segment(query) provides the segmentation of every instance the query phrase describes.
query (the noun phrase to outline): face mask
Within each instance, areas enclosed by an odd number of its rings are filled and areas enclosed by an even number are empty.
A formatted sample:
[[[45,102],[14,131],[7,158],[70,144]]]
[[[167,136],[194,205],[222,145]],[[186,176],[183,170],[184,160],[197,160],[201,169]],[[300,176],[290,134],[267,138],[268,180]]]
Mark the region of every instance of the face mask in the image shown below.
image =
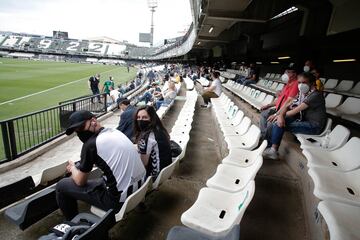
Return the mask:
[[[298,84],[298,88],[300,92],[301,93],[306,94],[310,89],[309,85],[305,84],[306,83],[300,83]]]
[[[284,82],[288,82],[289,81],[289,77],[286,73],[281,76],[281,80]]]
[[[303,70],[305,71],[303,72],[309,72],[310,71],[310,67],[308,66],[304,66]]]
[[[77,133],[77,135],[81,142],[82,141],[84,143],[88,141],[94,134],[93,132],[89,131],[81,131]]]
[[[150,124],[150,121],[144,120],[137,120],[139,127],[141,131],[147,130]]]

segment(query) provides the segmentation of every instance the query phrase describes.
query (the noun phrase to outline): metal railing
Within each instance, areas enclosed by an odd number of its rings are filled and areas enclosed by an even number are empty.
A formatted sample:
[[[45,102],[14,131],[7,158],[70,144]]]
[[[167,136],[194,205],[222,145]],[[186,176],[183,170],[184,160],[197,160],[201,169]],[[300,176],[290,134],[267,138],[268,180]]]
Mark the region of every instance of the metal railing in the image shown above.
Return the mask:
[[[0,122],[1,129],[0,142],[0,164],[13,160],[43,145],[64,134],[67,124],[69,116],[75,111],[82,110],[87,110],[92,112],[99,117],[107,112],[107,108],[106,104],[107,100],[106,94],[93,95],[95,96],[86,97],[65,103],[58,106],[49,108],[14,118],[6,120]]]

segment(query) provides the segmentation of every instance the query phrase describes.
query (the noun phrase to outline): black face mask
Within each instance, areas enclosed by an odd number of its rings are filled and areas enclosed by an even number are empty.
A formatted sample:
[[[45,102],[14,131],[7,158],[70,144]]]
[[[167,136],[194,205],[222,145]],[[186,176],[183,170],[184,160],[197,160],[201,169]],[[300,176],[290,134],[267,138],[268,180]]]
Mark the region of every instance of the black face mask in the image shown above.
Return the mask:
[[[90,139],[94,134],[93,132],[89,131],[79,131],[81,132],[77,132],[77,135],[81,142],[82,141],[84,143]]]
[[[147,130],[149,128],[150,122],[151,121],[143,120],[137,120],[137,122],[141,131]]]

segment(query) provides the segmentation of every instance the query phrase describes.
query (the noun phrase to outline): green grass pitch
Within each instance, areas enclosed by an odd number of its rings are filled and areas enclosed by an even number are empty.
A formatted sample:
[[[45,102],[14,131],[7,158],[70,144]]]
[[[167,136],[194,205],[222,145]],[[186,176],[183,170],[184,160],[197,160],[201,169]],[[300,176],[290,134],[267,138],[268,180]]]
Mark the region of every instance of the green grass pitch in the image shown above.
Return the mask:
[[[136,72],[136,68],[132,68],[128,74],[126,67],[92,64],[85,64],[58,62],[51,62],[0,58],[0,120],[3,120],[43,109],[48,107],[55,106],[62,101],[90,94],[87,83],[90,76],[100,72],[101,76],[100,85],[110,76],[113,76],[116,85],[134,79]],[[45,90],[59,86],[64,84],[68,84],[48,91]],[[36,94],[22,99],[16,100],[17,99],[31,94]],[[8,101],[12,102],[1,104]],[[38,94],[35,93],[46,91]]]

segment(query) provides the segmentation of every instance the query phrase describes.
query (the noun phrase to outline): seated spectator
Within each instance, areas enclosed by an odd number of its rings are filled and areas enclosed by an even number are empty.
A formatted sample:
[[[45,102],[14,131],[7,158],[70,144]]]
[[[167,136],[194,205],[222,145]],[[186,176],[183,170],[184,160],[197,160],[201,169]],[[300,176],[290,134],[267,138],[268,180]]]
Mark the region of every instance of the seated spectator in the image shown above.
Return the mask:
[[[177,93],[175,85],[172,81],[171,83],[170,81],[168,89],[162,93],[162,99],[156,101],[156,109],[159,109],[162,104],[168,105],[169,104],[176,98]]]
[[[271,133],[268,137],[268,148],[264,150],[263,156],[272,159],[278,159],[278,151],[284,132],[288,131],[292,133],[313,134],[319,134],[323,129],[327,120],[325,104],[325,100],[322,93],[316,90],[315,82],[316,80],[313,74],[305,72],[298,76],[298,86],[299,92],[305,96],[304,100],[299,105],[292,109],[288,108],[283,108],[277,115],[270,128]]]
[[[249,76],[246,78],[245,79],[242,84],[246,86],[248,86],[252,84],[256,84],[258,80],[259,74],[258,75],[258,70],[255,65],[255,64],[251,63],[253,64],[250,64],[250,69]]]
[[[145,102],[145,104],[148,104],[148,102],[152,101],[154,97],[155,94],[161,93],[161,90],[156,83],[152,83],[151,86],[152,87],[148,86],[147,89],[143,95],[138,98],[138,102],[146,101]]]
[[[136,88],[135,87],[134,81],[131,81],[130,85],[126,88],[126,92],[128,92]]]
[[[123,133],[132,141],[134,140],[133,138],[134,136],[133,131],[134,115],[136,111],[136,108],[130,104],[130,100],[126,98],[119,98],[117,102],[119,107],[122,111],[122,113],[120,116],[120,121],[117,130],[121,131]]]
[[[120,88],[118,90],[121,95],[125,94],[126,92],[126,86],[125,88],[123,84],[122,84],[118,86]]]
[[[110,95],[110,93],[113,89],[114,91],[114,83],[112,75],[111,77],[110,75],[109,79],[104,82],[103,86],[101,91],[107,94],[108,95]]]
[[[141,85],[141,78],[138,74],[135,80],[135,86],[137,87]]]
[[[284,75],[283,73],[282,79],[286,84],[275,100],[271,103],[261,107],[260,122],[261,137],[264,139],[266,138],[267,129],[269,124],[273,121],[276,116],[276,113],[283,108],[287,108],[296,98],[298,94],[297,69],[294,64],[290,64],[286,69]]]
[[[110,96],[112,100],[112,103],[116,103],[120,96],[120,94],[119,90],[113,89],[115,90],[111,90],[110,92]]]
[[[80,139],[83,143],[80,162],[75,163],[70,160],[66,169],[72,176],[60,180],[56,185],[56,197],[58,205],[67,220],[70,220],[78,214],[77,200],[81,200],[106,211],[112,209],[118,212],[129,194],[135,191],[144,183],[146,172],[139,156],[130,140],[123,134],[119,131],[107,128],[103,128],[92,113],[83,110],[72,113],[69,119],[69,125],[66,131],[67,136],[71,134],[75,131]],[[104,176],[96,179],[88,180],[88,174],[92,170],[94,165],[103,171]]]
[[[323,91],[324,87],[324,86],[321,80],[320,81],[321,74],[320,70],[316,68],[315,68],[310,72],[315,76],[316,80],[316,89],[319,91]]]
[[[311,72],[315,67],[315,66],[312,60],[306,60],[304,65],[303,70],[305,72]]]
[[[169,135],[164,127],[155,110],[152,106],[143,106],[137,110],[134,118],[135,122],[134,126],[135,142],[137,145],[139,153],[147,172],[147,176],[152,176],[154,180],[155,180],[161,170],[167,166],[172,163],[171,149],[170,144],[170,139]]]
[[[218,98],[221,94],[222,91],[221,86],[221,82],[219,78],[220,74],[220,73],[216,71],[214,72],[213,72],[211,76],[213,81],[212,82],[210,86],[211,87],[206,88],[202,95],[204,102],[204,104],[200,107],[207,108],[211,107],[210,99],[213,98]]]

